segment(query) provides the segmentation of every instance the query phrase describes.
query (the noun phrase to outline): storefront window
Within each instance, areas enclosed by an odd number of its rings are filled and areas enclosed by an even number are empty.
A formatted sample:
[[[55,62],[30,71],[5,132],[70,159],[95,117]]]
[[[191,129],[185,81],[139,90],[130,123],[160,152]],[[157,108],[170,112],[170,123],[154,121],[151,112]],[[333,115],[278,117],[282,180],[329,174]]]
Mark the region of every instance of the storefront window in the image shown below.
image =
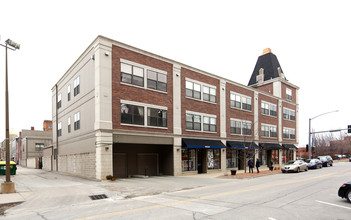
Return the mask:
[[[195,149],[188,149],[184,148],[183,150],[182,148],[182,171],[195,171],[196,169],[196,154]]]
[[[208,169],[218,169],[222,168],[220,166],[220,149],[208,149]]]
[[[273,164],[279,164],[279,150],[272,150],[272,158]]]
[[[237,150],[228,148],[226,152],[226,168],[236,168],[237,166]]]
[[[263,165],[267,165],[267,154],[266,150],[260,150],[259,153],[259,158],[262,166]]]

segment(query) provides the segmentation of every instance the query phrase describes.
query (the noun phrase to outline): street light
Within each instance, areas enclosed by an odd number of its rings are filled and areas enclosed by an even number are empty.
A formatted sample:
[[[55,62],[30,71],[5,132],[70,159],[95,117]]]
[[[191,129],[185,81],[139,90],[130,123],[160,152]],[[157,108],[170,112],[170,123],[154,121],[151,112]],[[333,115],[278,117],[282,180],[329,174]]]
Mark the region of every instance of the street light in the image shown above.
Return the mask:
[[[20,45],[9,39],[5,41],[5,45],[0,44],[2,46],[6,48],[5,51],[5,63],[6,67],[5,76],[5,94],[6,124],[6,137],[5,141],[6,151],[6,180],[5,182],[1,184],[1,193],[14,193],[15,191],[15,186],[13,182],[11,182],[10,177],[10,159],[9,138],[9,115],[8,94],[8,66],[7,49],[16,50],[16,49],[20,49]]]
[[[323,115],[325,115],[331,113],[337,112],[340,110],[333,110],[335,111],[326,112],[316,116],[309,119],[309,133],[308,140],[309,138],[308,143],[309,143],[308,145],[309,159],[311,159],[311,148],[312,150],[311,143],[311,133],[312,135],[311,128],[311,120],[312,120]]]

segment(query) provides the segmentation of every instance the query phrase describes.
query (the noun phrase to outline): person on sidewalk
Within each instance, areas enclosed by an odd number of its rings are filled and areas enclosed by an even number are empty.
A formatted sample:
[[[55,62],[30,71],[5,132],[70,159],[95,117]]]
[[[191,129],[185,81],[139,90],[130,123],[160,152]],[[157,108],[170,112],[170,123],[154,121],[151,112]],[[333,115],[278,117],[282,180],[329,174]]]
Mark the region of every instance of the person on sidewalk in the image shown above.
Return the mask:
[[[260,162],[259,158],[257,158],[256,163],[257,174],[258,173],[259,173]]]
[[[249,173],[251,173],[252,172],[253,174],[253,170],[254,164],[252,160],[250,159],[248,162],[249,169]]]

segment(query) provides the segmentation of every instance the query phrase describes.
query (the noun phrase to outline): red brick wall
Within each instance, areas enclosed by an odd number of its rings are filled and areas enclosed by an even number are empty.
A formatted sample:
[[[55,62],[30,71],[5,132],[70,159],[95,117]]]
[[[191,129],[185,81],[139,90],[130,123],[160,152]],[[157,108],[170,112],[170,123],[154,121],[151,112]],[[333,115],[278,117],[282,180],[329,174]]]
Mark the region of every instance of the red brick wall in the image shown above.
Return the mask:
[[[248,139],[253,140],[254,136],[254,125],[255,127],[254,118],[254,91],[247,89],[228,83],[226,85],[226,108],[227,106],[226,113],[227,118],[226,121],[226,127],[227,137],[229,137],[237,139]],[[252,135],[250,136],[246,136],[236,135],[230,134],[230,118],[233,118],[242,120],[251,121],[252,125]],[[249,97],[251,97],[251,101],[252,109],[251,111],[236,109],[238,108],[232,108],[230,105],[230,93],[232,92]]]
[[[265,95],[263,94],[259,94],[258,99],[258,105],[259,103],[258,111],[259,117],[258,115],[259,121],[258,126],[259,135],[259,139],[262,140],[277,142],[281,131],[279,130],[278,123],[278,117],[281,112],[279,112],[279,106],[278,99],[273,98]],[[277,126],[277,138],[269,138],[261,137],[261,123],[273,125]],[[269,102],[267,103],[275,104],[277,107],[277,115],[276,117],[264,115],[261,112],[261,103],[262,101]]]
[[[261,85],[263,86],[258,86],[257,89],[271,94],[273,95],[273,83],[268,83],[270,84]]]
[[[173,65],[169,63],[126,49],[113,45],[112,48],[112,115],[113,129],[120,129],[142,131],[169,133],[173,133]],[[120,125],[120,99],[150,104],[168,107],[167,117],[168,119],[167,123],[168,129],[149,128],[143,127]],[[160,92],[139,87],[120,83],[120,58],[144,65],[161,70],[166,71],[167,73],[167,94]],[[144,77],[146,77],[146,73],[144,73]],[[147,117],[146,112],[144,117]]]
[[[216,137],[220,137],[220,103],[219,105],[220,97],[220,80],[211,77],[189,70],[185,68],[181,68],[181,107],[182,133],[186,135],[192,135],[208,137],[209,136]],[[215,133],[188,131],[186,129],[186,110],[201,113],[216,115],[217,127],[217,132]],[[189,98],[186,97],[185,92],[186,92],[185,87],[185,78],[187,78],[201,82],[210,85],[216,86],[216,95],[217,103],[211,103]]]

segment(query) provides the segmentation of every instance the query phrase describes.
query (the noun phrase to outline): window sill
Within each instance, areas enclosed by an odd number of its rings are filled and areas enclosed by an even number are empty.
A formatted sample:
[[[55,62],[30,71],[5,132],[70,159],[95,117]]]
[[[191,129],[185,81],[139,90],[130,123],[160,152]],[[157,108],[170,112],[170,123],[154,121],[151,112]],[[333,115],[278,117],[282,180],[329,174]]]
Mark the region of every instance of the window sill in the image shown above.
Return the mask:
[[[120,81],[120,84],[123,85],[129,86],[133,87],[147,90],[157,92],[164,94],[169,94],[166,92],[154,89],[151,89],[144,86],[138,86],[136,85],[123,82]]]
[[[192,130],[186,129],[185,131],[189,132],[193,132],[204,133],[217,134],[217,132],[203,131],[196,130]]]
[[[185,98],[192,100],[200,101],[205,103],[217,105],[219,103],[215,102],[211,102],[200,99],[193,98],[191,97],[185,96]]]
[[[152,128],[159,129],[168,130],[168,127],[164,127],[150,126],[140,125],[132,124],[120,123],[120,125],[125,126],[135,127],[146,128]]]
[[[244,109],[231,106],[229,107],[232,109],[240,110],[248,112],[252,112],[252,110],[248,110]]]

